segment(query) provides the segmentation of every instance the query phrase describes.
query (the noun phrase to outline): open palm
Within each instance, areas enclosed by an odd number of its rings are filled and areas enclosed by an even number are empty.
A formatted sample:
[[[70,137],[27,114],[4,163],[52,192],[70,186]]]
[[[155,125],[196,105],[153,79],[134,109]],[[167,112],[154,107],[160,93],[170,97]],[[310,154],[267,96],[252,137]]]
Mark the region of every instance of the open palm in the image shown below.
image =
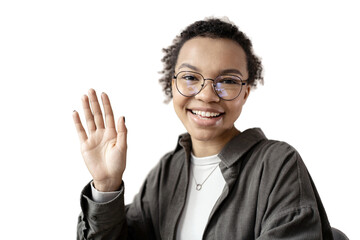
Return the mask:
[[[108,96],[104,93],[101,95],[105,116],[106,127],[105,127],[103,115],[95,92],[93,89],[89,89],[89,96],[83,95],[82,102],[88,130],[88,135],[86,132],[82,124],[78,113],[74,111],[73,117],[76,129],[79,136],[81,148],[81,152],[87,167],[91,174],[92,175],[95,187],[100,191],[111,191],[118,190],[122,181],[122,176],[126,166],[126,158],[127,144],[126,139],[127,131],[123,117],[118,120],[118,129],[116,131],[113,113]]]

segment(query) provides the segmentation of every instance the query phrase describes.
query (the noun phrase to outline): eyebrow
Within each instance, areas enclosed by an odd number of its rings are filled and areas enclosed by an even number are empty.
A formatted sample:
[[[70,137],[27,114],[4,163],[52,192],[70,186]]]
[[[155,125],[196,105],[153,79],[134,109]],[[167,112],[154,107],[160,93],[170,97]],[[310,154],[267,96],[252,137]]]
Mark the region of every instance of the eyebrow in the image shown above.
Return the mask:
[[[195,71],[199,71],[200,70],[196,67],[192,65],[187,63],[185,63],[181,64],[178,68],[178,70],[182,68],[189,68]]]
[[[220,75],[227,74],[237,74],[241,76],[243,76],[242,74],[239,70],[235,69],[226,69],[222,71],[221,70]],[[198,68],[190,64],[186,63],[182,63],[178,68],[178,70],[182,68],[189,68],[195,71],[201,71]]]
[[[225,74],[237,74],[241,76],[243,76],[241,72],[239,70],[235,69],[227,69],[223,71],[222,71],[220,75]]]

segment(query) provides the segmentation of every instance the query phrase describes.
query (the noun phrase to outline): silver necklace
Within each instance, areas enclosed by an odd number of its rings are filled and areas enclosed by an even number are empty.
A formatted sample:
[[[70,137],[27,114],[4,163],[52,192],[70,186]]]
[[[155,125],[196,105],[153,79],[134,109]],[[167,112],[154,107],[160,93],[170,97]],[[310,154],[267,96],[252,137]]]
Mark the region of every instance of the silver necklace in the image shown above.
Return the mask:
[[[201,184],[199,183],[197,183],[197,182],[194,175],[194,171],[192,171],[193,178],[195,182],[196,186],[196,190],[199,191],[201,190],[203,185],[212,174],[216,169],[219,165],[218,163],[217,165],[210,173],[206,178]]]

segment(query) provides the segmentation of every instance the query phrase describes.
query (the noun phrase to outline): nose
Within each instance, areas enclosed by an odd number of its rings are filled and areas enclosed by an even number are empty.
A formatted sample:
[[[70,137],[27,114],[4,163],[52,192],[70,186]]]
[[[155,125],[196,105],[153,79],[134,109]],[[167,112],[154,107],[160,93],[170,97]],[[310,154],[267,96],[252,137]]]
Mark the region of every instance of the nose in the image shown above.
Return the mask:
[[[209,79],[205,79],[203,88],[202,89],[194,98],[205,102],[219,102],[220,100],[219,96],[215,93],[213,86],[213,80]],[[210,81],[205,81],[208,80]]]

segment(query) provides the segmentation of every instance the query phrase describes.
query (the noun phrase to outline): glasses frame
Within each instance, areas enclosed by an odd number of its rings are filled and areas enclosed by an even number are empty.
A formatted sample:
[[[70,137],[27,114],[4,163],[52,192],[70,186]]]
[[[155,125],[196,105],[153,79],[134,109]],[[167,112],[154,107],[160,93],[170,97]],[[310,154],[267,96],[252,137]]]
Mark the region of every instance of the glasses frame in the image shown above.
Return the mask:
[[[201,73],[193,71],[181,71],[176,74],[174,73],[173,79],[174,77],[175,81],[175,85],[177,90],[182,96],[189,97],[193,97],[200,93],[203,90],[205,86],[205,81],[207,80],[212,81],[213,90],[216,95],[221,99],[225,101],[231,101],[235,99],[240,95],[242,90],[242,86],[246,85],[246,80],[241,79],[239,76],[230,74],[224,74],[218,75],[215,79],[209,78],[205,78]],[[215,80],[219,77],[224,75],[228,76],[232,76],[240,79],[241,83],[241,87],[239,93],[234,98],[230,99],[225,99],[220,96],[215,89],[215,87],[216,89]],[[197,93],[190,95],[186,95],[181,92],[178,87],[177,82],[177,78],[180,73],[184,73],[182,72],[187,72],[197,74],[201,76],[203,80],[203,82],[201,86],[201,88]]]

